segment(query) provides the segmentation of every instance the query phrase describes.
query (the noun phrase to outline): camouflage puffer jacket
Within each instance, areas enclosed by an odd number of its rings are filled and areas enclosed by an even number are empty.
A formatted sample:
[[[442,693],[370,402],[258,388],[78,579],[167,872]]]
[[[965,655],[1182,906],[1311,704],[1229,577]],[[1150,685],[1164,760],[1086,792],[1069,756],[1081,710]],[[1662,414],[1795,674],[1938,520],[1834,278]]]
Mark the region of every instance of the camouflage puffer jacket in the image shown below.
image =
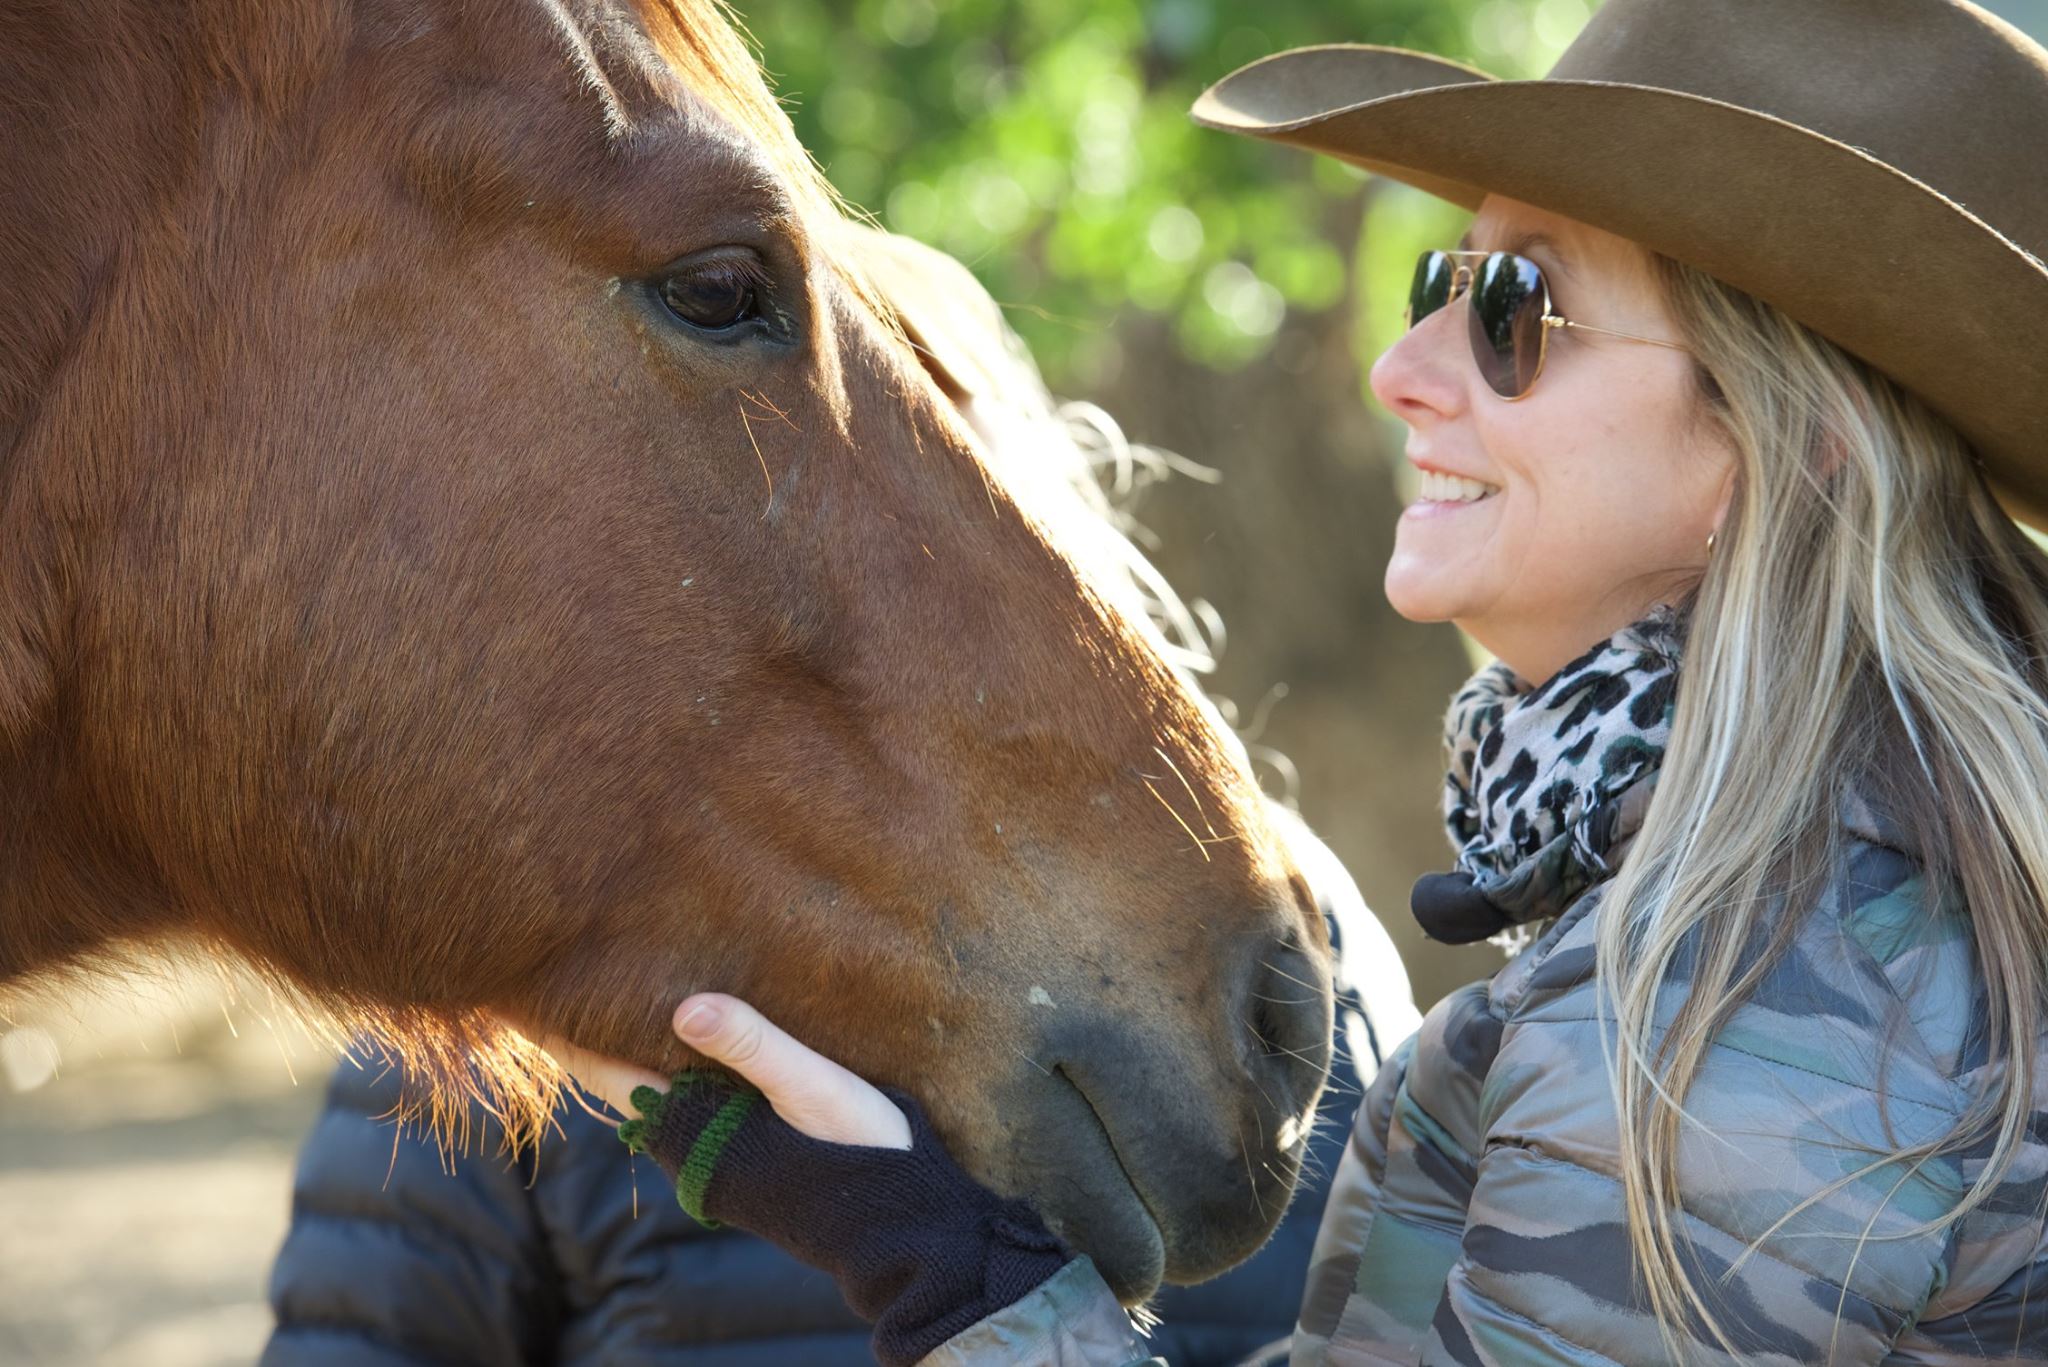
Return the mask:
[[[1926,885],[1912,834],[1855,790],[1843,801],[1844,862],[1802,919],[1793,947],[1719,1033],[1685,1102],[1698,1124],[1682,1142],[1678,1165],[1683,1236],[1690,1237],[1694,1280],[1741,1351],[1735,1357],[1694,1339],[1686,1364],[2048,1363],[2048,1247],[2042,1225],[2048,1113],[2036,1110],[2032,1142],[1992,1199],[1940,1234],[1912,1234],[1913,1226],[1947,1212],[1980,1169],[1981,1154],[1934,1161],[1911,1173],[1889,1165],[1837,1189],[1743,1252],[1794,1205],[1866,1163],[1865,1153],[1947,1133],[1981,1080],[1983,1003],[1961,898]],[[1492,979],[1447,995],[1393,1056],[1363,1103],[1319,1233],[1291,1361],[1324,1364],[1654,1364],[1672,1359],[1636,1296],[1616,1155],[1617,1120],[1604,1070],[1594,996],[1594,930],[1605,883],[1581,894],[1544,935]],[[1615,865],[1646,810],[1655,775],[1630,789],[1617,822]],[[2048,1076],[2036,1076],[2035,1096],[2048,1100]]]

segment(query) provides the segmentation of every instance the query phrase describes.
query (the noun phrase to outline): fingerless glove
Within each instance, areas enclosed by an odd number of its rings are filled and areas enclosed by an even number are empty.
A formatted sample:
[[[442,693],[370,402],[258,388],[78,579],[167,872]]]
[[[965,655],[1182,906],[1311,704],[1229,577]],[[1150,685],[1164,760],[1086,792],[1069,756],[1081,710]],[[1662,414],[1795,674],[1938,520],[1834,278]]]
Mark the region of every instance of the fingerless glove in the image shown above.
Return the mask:
[[[895,1088],[879,1089],[905,1113],[913,1140],[910,1150],[832,1143],[807,1136],[782,1120],[762,1094],[746,1083],[702,1070],[677,1073],[670,1092],[638,1087],[630,1098],[640,1117],[621,1124],[618,1135],[636,1152],[647,1154],[672,1179],[682,1208],[710,1229],[729,1224],[754,1232],[833,1277],[850,1307],[875,1325],[872,1346],[884,1367],[908,1367],[969,1326],[1028,1294],[1076,1255],[1020,1200],[1002,1198],[974,1181],[950,1159],[914,1097]]]

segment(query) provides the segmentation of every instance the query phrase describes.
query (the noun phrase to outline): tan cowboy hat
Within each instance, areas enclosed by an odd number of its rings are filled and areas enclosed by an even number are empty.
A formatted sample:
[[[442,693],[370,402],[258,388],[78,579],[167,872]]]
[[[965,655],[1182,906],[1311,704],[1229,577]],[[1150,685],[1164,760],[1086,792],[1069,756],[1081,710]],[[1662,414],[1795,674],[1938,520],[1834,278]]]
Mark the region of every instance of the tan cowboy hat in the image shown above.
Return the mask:
[[[1508,80],[1425,53],[1356,44],[1287,50],[1234,72],[1203,93],[1192,110],[1199,123],[1329,154],[1475,210],[1492,191],[1630,238],[1768,302],[1918,393],[1974,444],[2000,502],[2020,520],[2048,529],[2048,111],[2048,49],[1966,0],[1607,0],[1543,80]]]

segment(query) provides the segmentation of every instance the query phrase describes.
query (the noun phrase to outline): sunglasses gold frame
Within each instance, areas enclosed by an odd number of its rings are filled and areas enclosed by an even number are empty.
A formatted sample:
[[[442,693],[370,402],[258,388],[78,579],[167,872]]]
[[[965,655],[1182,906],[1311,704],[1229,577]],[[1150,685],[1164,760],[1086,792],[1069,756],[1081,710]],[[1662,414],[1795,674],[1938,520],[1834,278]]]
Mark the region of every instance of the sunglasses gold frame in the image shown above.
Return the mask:
[[[1469,291],[1479,269],[1467,263],[1476,260],[1481,267],[1490,257],[1501,256],[1525,262],[1533,269],[1542,287],[1542,312],[1536,366],[1526,387],[1514,395],[1502,395],[1489,382],[1487,390],[1507,402],[1516,402],[1530,395],[1542,373],[1547,359],[1549,335],[1554,328],[1569,328],[1689,352],[1689,348],[1677,343],[1599,327],[1566,318],[1553,312],[1547,275],[1540,263],[1516,253],[1455,249],[1431,249],[1449,259],[1453,268],[1452,280],[1443,305],[1432,313],[1448,308]],[[1414,327],[1412,302],[1403,309],[1404,331]]]

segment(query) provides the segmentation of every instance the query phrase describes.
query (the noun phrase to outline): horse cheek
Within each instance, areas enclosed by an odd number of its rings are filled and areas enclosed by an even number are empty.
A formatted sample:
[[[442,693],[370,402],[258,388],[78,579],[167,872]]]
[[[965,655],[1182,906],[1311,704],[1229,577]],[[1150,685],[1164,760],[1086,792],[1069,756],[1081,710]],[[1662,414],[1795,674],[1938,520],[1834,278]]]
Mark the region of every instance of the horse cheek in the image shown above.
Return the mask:
[[[0,743],[10,748],[47,713],[55,688],[55,672],[52,662],[52,625],[55,620],[54,593],[44,566],[10,553],[4,566],[0,566]]]

